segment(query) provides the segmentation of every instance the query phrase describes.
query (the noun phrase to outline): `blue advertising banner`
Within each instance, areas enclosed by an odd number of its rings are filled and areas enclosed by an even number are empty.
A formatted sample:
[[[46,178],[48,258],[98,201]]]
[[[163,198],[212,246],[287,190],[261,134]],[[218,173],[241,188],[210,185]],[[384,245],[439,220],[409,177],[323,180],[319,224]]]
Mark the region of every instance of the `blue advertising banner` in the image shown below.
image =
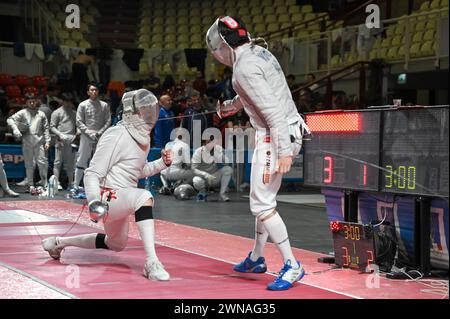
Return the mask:
[[[4,165],[4,168],[8,179],[12,179],[17,180],[25,178],[25,170],[24,161],[22,153],[22,145],[6,144],[0,144],[0,151]]]

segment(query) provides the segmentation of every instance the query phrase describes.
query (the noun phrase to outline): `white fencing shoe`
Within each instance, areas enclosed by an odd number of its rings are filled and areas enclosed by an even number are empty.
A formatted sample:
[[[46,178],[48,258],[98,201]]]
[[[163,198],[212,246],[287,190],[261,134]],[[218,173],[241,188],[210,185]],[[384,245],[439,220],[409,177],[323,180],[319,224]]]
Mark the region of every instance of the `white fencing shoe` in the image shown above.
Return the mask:
[[[62,250],[65,248],[61,247],[58,247],[56,237],[50,237],[43,240],[42,241],[42,246],[45,251],[47,251],[52,258],[57,260],[60,259]]]
[[[155,261],[151,263],[147,262],[144,266],[144,276],[149,279],[161,281],[166,281],[170,279],[170,275],[169,274],[164,268],[160,261]]]

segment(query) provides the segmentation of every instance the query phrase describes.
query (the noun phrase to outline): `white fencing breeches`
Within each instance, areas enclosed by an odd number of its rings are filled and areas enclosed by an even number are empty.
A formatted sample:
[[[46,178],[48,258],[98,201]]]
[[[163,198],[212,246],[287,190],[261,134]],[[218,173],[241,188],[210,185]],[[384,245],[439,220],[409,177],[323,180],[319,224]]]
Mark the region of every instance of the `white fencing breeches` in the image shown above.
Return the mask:
[[[71,143],[56,143],[55,148],[55,156],[53,172],[59,182],[59,179],[61,170],[61,166],[63,165],[69,179],[69,185],[73,183],[74,166],[75,154],[73,153]]]
[[[141,207],[145,204],[148,199],[153,198],[150,192],[144,189],[134,188],[124,188],[122,189],[112,191],[109,203],[108,201],[109,209],[108,214],[103,218],[104,228],[106,235],[105,243],[108,247],[110,249],[114,251],[120,251],[124,249],[127,243],[129,226],[129,216],[133,214]]]
[[[22,147],[23,151],[24,161],[26,172],[27,179],[30,186],[34,186],[34,171],[36,164],[38,165],[39,173],[42,183],[43,181],[43,186],[47,186],[48,161],[45,149],[43,144],[36,145],[24,144]]]
[[[92,140],[83,133],[80,137],[80,142],[78,154],[78,159],[76,163],[75,178],[75,186],[79,186],[84,174],[84,170],[88,167],[89,162],[92,158],[93,154],[94,154],[97,142]]]
[[[278,157],[274,143],[272,143],[265,141],[266,135],[263,133],[258,131],[255,138],[256,138],[255,149],[252,157],[250,195],[250,208],[253,215],[257,216],[268,211],[271,211],[277,207],[276,197],[281,185],[283,174],[277,173],[275,171]],[[301,145],[297,143],[291,143],[294,157],[300,152]]]
[[[193,179],[193,185],[197,191],[202,192],[206,192],[206,186],[212,187],[216,187],[220,185],[220,194],[224,194],[226,192],[233,173],[233,169],[229,166],[224,166],[213,174],[211,175],[215,176],[214,184],[209,184],[203,177],[199,176],[195,176]]]

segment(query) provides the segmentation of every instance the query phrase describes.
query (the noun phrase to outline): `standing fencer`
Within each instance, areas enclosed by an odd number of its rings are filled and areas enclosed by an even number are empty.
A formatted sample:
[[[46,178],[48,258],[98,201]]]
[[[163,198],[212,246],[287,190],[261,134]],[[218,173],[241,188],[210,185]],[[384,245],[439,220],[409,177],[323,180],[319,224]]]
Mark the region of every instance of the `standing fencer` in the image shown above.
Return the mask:
[[[214,139],[210,139],[206,144],[195,150],[192,157],[191,166],[193,174],[194,174],[193,183],[194,188],[199,192],[197,196],[197,201],[206,201],[208,196],[207,191],[207,187],[215,187],[220,186],[220,199],[226,202],[230,200],[226,193],[228,189],[228,185],[231,179],[234,170],[229,166],[226,165],[221,168],[219,168],[218,164],[226,163],[224,151],[221,145],[217,144]]]
[[[47,181],[48,165],[47,152],[50,146],[51,139],[49,131],[49,124],[45,114],[37,109],[40,103],[38,98],[33,94],[26,94],[26,108],[19,111],[8,118],[7,122],[13,132],[14,137],[18,140],[22,139],[22,147],[27,180],[30,187],[30,193],[34,188],[34,170],[37,163],[41,180],[43,187],[47,187]]]
[[[302,129],[309,131],[297,110],[282,70],[276,58],[266,49],[254,44],[242,20],[228,16],[218,18],[206,33],[206,43],[212,55],[220,62],[233,68],[233,87],[237,94],[233,99],[218,104],[218,116],[225,117],[235,114],[244,107],[256,132],[255,150],[252,158],[250,200],[250,208],[255,218],[255,242],[254,247],[245,260],[233,268],[237,271],[259,273],[267,270],[263,253],[263,248],[269,235],[281,253],[284,265],[275,281],[268,285],[269,290],[287,290],[303,277],[305,272],[300,262],[294,257],[290,244],[286,227],[276,208],[276,196],[281,184],[283,174],[290,170],[293,159],[300,151],[302,140]]]
[[[167,195],[171,194],[170,183],[174,183],[175,185],[179,185],[185,183],[192,184],[193,174],[190,168],[190,149],[188,144],[183,141],[181,134],[177,134],[177,129],[174,133],[175,138],[172,142],[168,142],[165,147],[166,150],[170,149],[173,156],[172,162],[171,166],[164,170],[160,174],[160,178],[163,185],[158,193]]]
[[[58,182],[58,190],[62,190],[59,178],[62,164],[68,176],[69,188],[73,185],[74,163],[75,155],[72,150],[72,144],[76,137],[80,132],[76,126],[76,112],[73,108],[72,97],[70,93],[61,93],[62,105],[51,114],[50,131],[56,136],[55,149],[55,156],[53,172]]]
[[[77,128],[81,131],[79,150],[78,159],[76,163],[74,187],[76,189],[78,188],[83,177],[84,171],[87,168],[95,150],[98,140],[101,136],[111,124],[111,116],[108,104],[98,99],[99,89],[95,84],[89,84],[87,89],[88,99],[80,103],[77,110],[76,119]]]
[[[125,93],[122,99],[123,105],[123,120],[106,131],[99,141],[96,151],[84,176],[85,187],[91,219],[95,221],[103,219],[105,234],[94,233],[70,237],[50,237],[42,241],[43,248],[55,259],[59,259],[64,248],[70,246],[92,249],[110,249],[116,251],[120,251],[124,249],[128,240],[129,216],[133,214],[140,233],[147,259],[144,266],[144,277],[155,280],[169,280],[170,276],[159,260],[156,254],[154,240],[154,223],[152,209],[154,203],[151,193],[144,189],[137,188],[138,180],[158,173],[171,164],[171,152],[162,150],[162,158],[152,162],[147,162],[147,158],[150,148],[150,133],[158,118],[159,111],[158,100],[150,91],[143,89]]]
[[[0,154],[0,186],[3,190],[5,194],[11,197],[17,197],[20,195],[19,194],[10,189],[9,185],[8,184],[6,173],[4,169],[4,166],[1,153]]]

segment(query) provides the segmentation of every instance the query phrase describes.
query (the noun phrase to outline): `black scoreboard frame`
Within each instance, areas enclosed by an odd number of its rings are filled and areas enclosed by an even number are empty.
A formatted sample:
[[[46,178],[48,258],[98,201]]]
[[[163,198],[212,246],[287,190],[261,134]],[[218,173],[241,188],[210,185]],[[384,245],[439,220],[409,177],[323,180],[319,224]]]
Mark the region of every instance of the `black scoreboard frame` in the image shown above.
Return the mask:
[[[388,160],[400,158],[401,151],[392,151],[393,146],[388,150],[385,141],[404,147],[407,140],[412,138],[412,144],[414,144],[414,136],[419,140],[416,144],[427,143],[419,138],[420,130],[411,130],[412,134],[400,134],[394,130],[386,119],[399,118],[407,112],[421,112],[429,110],[447,109],[443,113],[448,114],[449,106],[429,106],[427,107],[373,108],[362,110],[338,110],[310,113],[306,114],[307,124],[309,116],[319,116],[359,114],[361,119],[370,118],[366,112],[379,112],[379,127],[377,135],[363,130],[359,132],[364,140],[364,135],[369,135],[374,137],[373,145],[367,145],[368,149],[363,149],[366,153],[371,152],[370,157],[374,160],[368,163],[364,160],[364,154],[355,160],[346,154],[335,154],[321,150],[324,161],[321,165],[315,148],[316,155],[311,155],[307,146],[313,144],[315,139],[321,143],[321,138],[329,136],[339,143],[345,143],[333,135],[341,135],[345,139],[346,134],[351,138],[355,138],[356,132],[348,132],[333,134],[333,131],[327,132],[316,132],[312,129],[312,140],[304,142],[304,185],[357,191],[377,192],[415,196],[436,197],[449,197],[448,182],[448,119],[444,130],[447,153],[442,156],[447,158],[441,164],[437,159],[432,163],[441,167],[433,169],[438,180],[432,183],[428,180],[427,182],[438,185],[432,190],[424,186],[422,180],[431,179],[428,167],[426,173],[423,164],[419,182],[416,183],[416,175],[420,175],[415,163],[426,163],[426,157],[415,149],[416,155],[408,154],[404,155],[410,158],[412,164],[391,164]],[[337,158],[341,157],[343,161],[347,161],[344,165],[344,171],[349,162],[359,163],[359,171],[350,172],[346,171],[345,174],[357,176],[340,178],[345,182],[340,184],[332,183],[326,184],[323,177],[326,169],[330,169],[332,157]],[[377,170],[376,181],[366,187],[359,184],[352,184],[349,180],[357,180],[366,179],[366,171],[368,177],[374,178],[373,170]],[[347,149],[341,153],[350,153],[355,151]],[[362,166],[364,170],[364,177],[360,177]],[[414,116],[416,122],[420,121],[420,116]],[[422,117],[432,113],[427,111]],[[445,177],[440,174],[444,169]],[[349,165],[354,169],[356,165]],[[377,123],[371,123],[372,127]],[[375,157],[375,149],[378,153]],[[322,170],[321,174],[316,172]],[[410,125],[406,122],[405,126]]]

